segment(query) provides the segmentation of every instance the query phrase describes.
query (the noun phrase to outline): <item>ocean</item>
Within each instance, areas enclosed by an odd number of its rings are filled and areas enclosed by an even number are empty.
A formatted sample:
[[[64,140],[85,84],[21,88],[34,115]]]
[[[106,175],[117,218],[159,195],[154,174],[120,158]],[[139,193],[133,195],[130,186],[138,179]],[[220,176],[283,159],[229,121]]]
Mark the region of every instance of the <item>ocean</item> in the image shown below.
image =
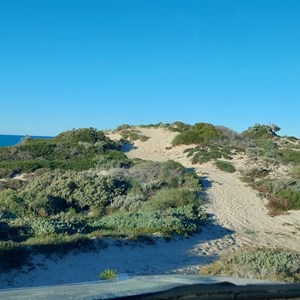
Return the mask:
[[[25,136],[26,135],[1,135],[0,133],[0,146],[13,146],[19,143]],[[29,136],[32,138],[50,138],[52,137],[42,136]]]

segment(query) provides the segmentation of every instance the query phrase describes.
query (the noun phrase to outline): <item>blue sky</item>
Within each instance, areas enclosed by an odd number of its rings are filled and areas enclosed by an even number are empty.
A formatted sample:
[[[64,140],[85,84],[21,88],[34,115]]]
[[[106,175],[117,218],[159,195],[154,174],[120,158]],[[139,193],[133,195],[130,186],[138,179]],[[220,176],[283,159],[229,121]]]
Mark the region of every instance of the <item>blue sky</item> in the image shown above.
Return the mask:
[[[256,123],[275,123],[281,127],[281,134],[300,136],[300,1],[253,1],[212,1],[167,0],[161,1],[78,1],[53,1],[0,0],[0,89],[1,109],[0,134],[54,135],[71,128],[92,127],[103,129],[114,128],[122,123],[135,124],[181,121],[188,123],[207,122],[241,131]]]

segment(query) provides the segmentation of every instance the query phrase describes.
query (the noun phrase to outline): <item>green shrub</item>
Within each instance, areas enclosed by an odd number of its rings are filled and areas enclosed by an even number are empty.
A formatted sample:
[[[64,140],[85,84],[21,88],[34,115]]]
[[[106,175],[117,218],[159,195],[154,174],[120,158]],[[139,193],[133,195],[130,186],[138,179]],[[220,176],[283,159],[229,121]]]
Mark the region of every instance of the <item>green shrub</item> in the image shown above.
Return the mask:
[[[129,183],[125,178],[117,177],[96,175],[90,172],[85,172],[79,173],[71,171],[64,172],[66,173],[54,172],[46,173],[36,178],[28,184],[24,191],[20,192],[19,195],[27,204],[32,212],[39,213],[40,209],[43,208],[48,212],[48,206],[59,205],[53,208],[53,213],[65,210],[64,201],[70,206],[75,206],[80,208],[103,207],[109,205],[116,196],[125,194],[129,187]]]
[[[232,255],[223,257],[214,263],[202,268],[200,272],[202,275],[221,276],[247,278],[251,278],[274,281],[296,282],[300,282],[300,257],[299,253],[285,250],[254,249],[252,250],[242,250]]]
[[[209,162],[209,161],[223,158],[231,160],[232,158],[231,154],[233,150],[227,147],[222,147],[212,144],[206,145],[208,144],[202,144],[201,146],[197,146],[197,147],[185,150],[185,153],[187,153],[187,157],[192,157],[191,161],[192,163],[193,164]]]
[[[254,126],[250,127],[245,131],[241,133],[241,135],[243,138],[254,139],[270,139],[276,136],[276,134],[274,130],[271,126],[267,125],[255,124]]]
[[[283,199],[287,200],[288,201],[290,205],[290,209],[300,209],[300,193],[299,191],[295,191],[290,189],[283,189],[278,192],[277,193],[276,195]]]
[[[150,199],[147,204],[147,207],[152,210],[165,210],[169,208],[176,208],[184,205],[188,205],[197,203],[197,201],[198,201],[200,205],[200,201],[197,197],[197,195],[195,191],[191,191],[188,189],[169,188],[165,188],[157,191]]]
[[[189,129],[182,132],[180,134],[176,136],[172,142],[172,145],[178,145],[183,144],[187,145],[194,144],[198,144],[203,142],[212,140],[217,139],[221,137],[221,133],[211,124],[205,123],[196,123],[196,124],[190,127]]]
[[[87,225],[85,220],[80,220],[75,218],[66,220],[60,220],[40,218],[39,219],[35,219],[31,220],[29,224],[32,234],[36,236],[48,234],[54,234],[54,233],[58,234],[62,233],[72,235],[70,234],[82,233],[86,233],[90,231],[89,227]]]
[[[124,195],[115,197],[112,202],[110,206],[114,211],[122,210],[129,211],[133,211],[137,210],[143,206],[146,200],[145,196],[142,194],[127,194],[129,195]]]
[[[135,129],[124,129],[120,131],[121,136],[125,139],[128,139],[132,141],[139,140],[143,141],[143,142],[148,140],[150,138],[146,136],[141,134],[139,130]]]
[[[284,163],[291,163],[296,165],[297,163],[299,166],[300,162],[300,151],[294,150],[284,150],[286,151],[282,151],[283,158],[282,159]]]
[[[192,126],[179,121],[175,121],[177,122],[172,123],[168,128],[173,131],[178,132],[182,132],[187,130]]]
[[[107,153],[97,155],[94,160],[96,162],[92,164],[96,166],[94,167],[106,168],[104,169],[117,168],[127,168],[131,166],[131,161],[127,158],[125,154],[116,150],[110,150],[106,152]]]
[[[285,211],[292,209],[300,209],[300,182],[296,181],[277,179],[263,179],[265,180],[255,181],[251,182],[252,186],[260,192],[265,197],[269,200],[267,207],[269,208],[269,213],[273,216],[280,214]]]
[[[215,164],[220,170],[230,173],[234,173],[236,170],[235,168],[231,163],[223,161],[216,161]]]
[[[15,170],[7,169],[0,169],[0,178],[3,179],[5,178],[8,179],[12,178],[16,173],[16,171]]]
[[[17,190],[21,190],[23,188],[27,185],[27,182],[22,180],[14,179],[8,179],[5,181],[0,181],[0,190],[7,189]]]
[[[192,189],[200,190],[201,188],[199,177],[193,172],[189,172],[179,163],[170,160],[170,161],[160,163],[160,162],[143,161],[136,164],[128,170],[128,176],[138,182],[147,184],[153,186],[155,190],[161,186],[176,187],[184,187]]]
[[[105,216],[98,220],[93,221],[91,225],[96,230],[106,230],[108,233],[133,235],[140,234],[151,234],[156,232],[160,232],[164,234],[170,234],[174,233],[181,234],[186,234],[194,232],[199,229],[200,222],[206,219],[206,214],[202,211],[200,207],[195,207],[195,205],[186,205],[176,208],[169,208],[165,210],[142,210],[134,212],[120,212],[107,216]]]
[[[294,179],[299,180],[300,180],[300,166],[298,165],[299,166],[294,166],[291,170],[291,174]]]
[[[30,247],[30,253],[42,253],[46,254],[57,253],[65,254],[74,249],[90,249],[88,250],[94,249],[94,242],[87,236],[78,233],[70,235],[63,233],[52,233],[54,234],[39,235],[31,237],[24,241],[21,245],[25,247]]]
[[[99,276],[100,280],[108,280],[115,279],[117,276],[117,271],[112,269],[106,269],[100,273]]]
[[[270,171],[266,169],[257,167],[249,169],[248,169],[243,172],[244,174],[244,176],[249,177],[252,179],[256,179],[263,178],[269,175]]]
[[[4,211],[14,214],[18,216],[23,216],[27,213],[28,207],[23,198],[19,196],[17,191],[10,189],[6,189],[4,190],[0,190],[0,200],[1,210]]]

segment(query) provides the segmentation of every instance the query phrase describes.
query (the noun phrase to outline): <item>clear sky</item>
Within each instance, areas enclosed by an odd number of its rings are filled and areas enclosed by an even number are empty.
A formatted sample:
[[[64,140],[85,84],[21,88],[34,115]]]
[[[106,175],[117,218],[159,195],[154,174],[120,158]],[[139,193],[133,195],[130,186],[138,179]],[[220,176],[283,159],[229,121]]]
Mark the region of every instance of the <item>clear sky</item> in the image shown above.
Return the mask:
[[[256,123],[274,123],[282,128],[279,134],[300,136],[300,1],[245,0],[227,1],[192,1],[186,0],[142,1],[93,1],[85,0],[53,1],[0,0],[0,99],[1,103],[0,134],[55,135],[62,131],[74,128],[89,127],[108,129],[124,123],[135,124],[181,121],[191,124],[198,122],[207,122],[241,131]]]

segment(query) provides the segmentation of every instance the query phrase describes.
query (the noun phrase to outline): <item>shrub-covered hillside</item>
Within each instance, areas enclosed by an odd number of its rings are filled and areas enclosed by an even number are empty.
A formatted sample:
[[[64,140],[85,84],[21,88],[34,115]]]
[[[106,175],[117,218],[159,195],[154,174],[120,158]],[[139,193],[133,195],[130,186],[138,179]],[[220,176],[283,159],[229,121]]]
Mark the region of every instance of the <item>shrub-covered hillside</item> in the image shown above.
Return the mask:
[[[194,147],[186,149],[185,151],[193,164],[209,162],[210,161],[214,162],[217,167],[224,171],[232,173],[237,170],[231,161],[236,157],[242,155],[246,156],[250,163],[253,167],[242,171],[243,175],[242,179],[260,192],[262,196],[269,200],[268,207],[271,215],[275,215],[291,209],[300,209],[300,183],[299,179],[300,157],[300,143],[298,139],[293,137],[281,137],[276,133],[281,130],[276,124],[266,125],[256,124],[239,134],[225,127],[202,123],[198,123],[192,126],[180,124],[180,132],[173,141],[174,146],[181,144],[190,145],[194,144]],[[281,173],[271,172],[275,169],[280,169],[280,165],[290,168],[290,173],[283,177]],[[174,123],[171,127],[172,131],[178,127]],[[259,163],[262,167],[256,168]]]
[[[173,233],[185,235],[198,230],[206,216],[201,207],[202,202],[199,197],[200,181],[196,174],[188,171],[181,165],[173,161],[168,161],[163,163],[138,160],[129,160],[120,150],[120,144],[110,140],[100,131],[91,128],[67,131],[50,140],[27,140],[18,146],[0,148],[1,153],[0,170],[1,180],[0,191],[0,268],[8,268],[22,263],[30,246],[31,251],[55,251],[59,249],[65,249],[69,246],[88,243],[91,237],[112,236],[129,236],[133,237],[157,234],[170,237]],[[17,173],[26,173],[25,180],[20,180],[13,178]]]
[[[118,151],[120,148],[120,144],[112,141],[106,137],[104,133],[93,128],[82,129],[67,131],[60,134],[54,138],[50,139],[28,139],[14,147],[0,147],[0,175],[6,174],[10,176],[19,172],[32,172],[42,168],[52,169],[73,170],[86,170],[93,167],[102,166],[106,167],[127,165],[130,164],[125,155]]]

